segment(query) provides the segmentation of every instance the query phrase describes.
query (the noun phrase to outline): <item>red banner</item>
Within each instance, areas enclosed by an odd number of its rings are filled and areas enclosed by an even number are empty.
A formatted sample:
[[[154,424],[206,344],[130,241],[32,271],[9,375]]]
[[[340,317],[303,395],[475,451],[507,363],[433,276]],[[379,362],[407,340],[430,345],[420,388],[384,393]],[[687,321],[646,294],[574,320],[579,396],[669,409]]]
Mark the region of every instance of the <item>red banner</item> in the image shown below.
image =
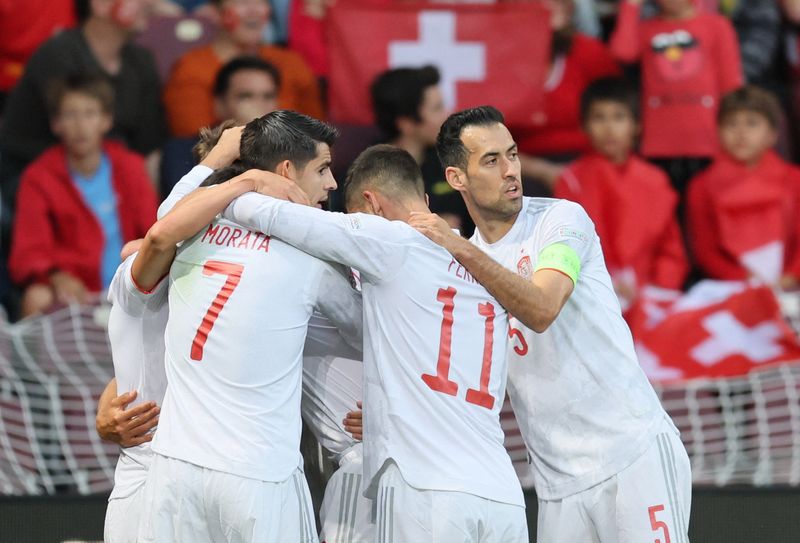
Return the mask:
[[[400,67],[420,67],[431,63],[441,71],[441,86],[446,105],[451,111],[486,104],[494,105],[503,112],[509,124],[530,125],[532,113],[540,107],[549,55],[550,33],[548,12],[538,3],[527,2],[478,5],[450,5],[409,2],[375,3],[341,0],[330,11],[328,40],[331,54],[330,87],[330,115],[335,122],[353,124],[371,124],[373,120],[369,88],[375,77],[386,69]]]
[[[768,287],[748,285],[744,283],[706,281],[700,283],[685,295],[671,299],[663,294],[650,297],[644,293],[637,309],[637,318],[633,326],[640,363],[650,379],[656,381],[702,377],[726,377],[746,374],[752,370],[770,364],[800,360],[800,343],[795,333],[783,318],[777,299]]]

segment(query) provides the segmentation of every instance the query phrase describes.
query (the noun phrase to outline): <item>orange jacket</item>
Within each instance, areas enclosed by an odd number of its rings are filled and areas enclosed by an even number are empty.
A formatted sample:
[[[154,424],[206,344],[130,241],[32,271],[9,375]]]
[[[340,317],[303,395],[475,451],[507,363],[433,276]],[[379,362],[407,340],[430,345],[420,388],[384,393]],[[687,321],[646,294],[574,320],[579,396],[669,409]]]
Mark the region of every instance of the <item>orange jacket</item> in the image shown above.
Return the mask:
[[[216,76],[223,64],[210,45],[189,51],[176,64],[164,90],[163,97],[171,135],[178,137],[190,137],[196,135],[201,128],[214,125],[218,120],[214,113],[213,87]],[[279,98],[279,106],[284,109],[291,109],[321,119],[323,112],[318,81],[301,57],[295,52],[272,46],[262,46],[259,51],[260,57],[277,68],[281,76],[281,88]]]

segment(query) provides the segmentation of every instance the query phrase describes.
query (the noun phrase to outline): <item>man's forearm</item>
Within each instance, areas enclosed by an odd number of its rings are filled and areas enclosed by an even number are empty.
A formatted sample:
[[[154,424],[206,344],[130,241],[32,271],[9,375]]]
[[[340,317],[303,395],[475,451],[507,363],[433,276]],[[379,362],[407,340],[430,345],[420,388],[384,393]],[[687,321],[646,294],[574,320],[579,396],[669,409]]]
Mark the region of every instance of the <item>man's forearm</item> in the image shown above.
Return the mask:
[[[470,242],[462,238],[454,239],[449,249],[453,255],[467,270],[471,275],[493,295],[508,312],[519,320],[526,326],[537,332],[542,332],[548,327],[559,313],[561,305],[546,293],[544,289],[508,270]]]
[[[202,164],[195,167],[183,177],[173,188],[169,195],[159,207],[157,217],[160,219],[167,215],[180,200],[199,187],[202,183],[214,170],[206,165]]]
[[[196,190],[181,200],[167,215],[152,226],[146,235],[132,267],[132,275],[135,282],[142,290],[149,291],[168,273],[176,252],[176,245],[194,235],[213,220],[235,198],[253,189],[254,184],[251,180],[237,178],[220,185]]]

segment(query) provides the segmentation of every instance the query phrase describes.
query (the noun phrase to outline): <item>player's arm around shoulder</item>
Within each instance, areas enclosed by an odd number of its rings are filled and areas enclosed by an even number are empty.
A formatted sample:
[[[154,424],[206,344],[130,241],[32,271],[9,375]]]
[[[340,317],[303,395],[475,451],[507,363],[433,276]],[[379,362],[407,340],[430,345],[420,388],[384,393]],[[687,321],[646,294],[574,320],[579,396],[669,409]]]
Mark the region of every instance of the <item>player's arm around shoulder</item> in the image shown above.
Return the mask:
[[[544,332],[558,316],[573,290],[577,279],[577,274],[563,270],[564,266],[537,267],[531,277],[525,278],[505,268],[469,241],[452,232],[443,220],[434,214],[414,214],[410,220],[410,224],[433,241],[447,249],[470,273],[483,286],[503,305],[508,312],[522,322],[526,326],[539,333]],[[563,250],[556,250],[557,255],[551,255],[562,259],[571,257],[572,262],[576,259]]]
[[[320,261],[320,279],[313,297],[313,302],[316,309],[335,325],[340,335],[348,345],[359,352],[363,352],[363,315],[362,296],[350,279],[352,274],[342,266]]]

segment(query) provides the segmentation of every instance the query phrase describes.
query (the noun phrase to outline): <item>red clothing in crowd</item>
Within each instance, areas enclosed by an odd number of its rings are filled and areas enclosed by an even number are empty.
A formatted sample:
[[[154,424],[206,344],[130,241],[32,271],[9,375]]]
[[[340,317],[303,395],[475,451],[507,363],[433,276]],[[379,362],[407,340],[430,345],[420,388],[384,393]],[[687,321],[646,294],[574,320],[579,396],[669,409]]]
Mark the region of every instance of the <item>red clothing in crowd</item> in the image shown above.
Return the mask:
[[[21,285],[47,281],[48,274],[55,270],[67,271],[82,281],[89,291],[101,291],[101,259],[104,243],[102,228],[71,178],[63,145],[57,145],[47,150],[26,169],[22,176],[18,193],[9,265],[12,281]],[[110,140],[104,144],[104,150],[111,164],[113,187],[117,197],[117,213],[124,242],[143,237],[156,218],[157,199],[141,156]]]
[[[671,187],[668,178],[660,169],[633,155],[623,165],[616,165],[599,153],[590,153],[577,160],[566,169],[555,186],[554,196],[577,202],[583,206],[594,223],[602,245],[607,267],[613,279],[627,283],[638,289],[646,285],[653,285],[670,289],[680,289],[687,275],[689,266],[676,216],[677,194]]]
[[[784,161],[775,153],[770,150],[752,170],[723,153],[718,156],[710,167],[690,182],[687,199],[687,213],[690,244],[694,259],[708,277],[724,280],[742,280],[754,275],[770,282],[776,282],[784,273],[800,278],[800,169]]]
[[[644,156],[664,158],[689,157],[711,157],[717,153],[719,147],[716,120],[720,97],[744,84],[738,43],[735,32],[729,20],[717,14],[703,13],[685,20],[669,20],[657,18],[639,22],[640,7],[626,0],[621,6],[616,28],[610,43],[612,53],[623,62],[642,61],[642,94],[643,128],[641,151]]]
[[[27,0],[23,2],[16,0],[0,0],[0,92],[9,92],[23,73],[26,62],[37,48],[45,41],[60,30],[73,27],[76,22],[73,0]]]
[[[329,62],[328,49],[326,41],[326,24],[325,17],[321,18],[315,17],[306,12],[304,0],[291,0],[288,24],[288,47],[300,54],[317,77],[327,77],[329,73]]]
[[[515,138],[522,152],[540,156],[583,152],[589,149],[588,141],[582,130],[580,115],[580,103],[582,92],[596,79],[620,74],[620,68],[604,44],[598,40],[581,34],[576,34],[568,55],[559,57],[554,60],[546,83],[542,109],[532,113],[530,127],[514,127]]]

